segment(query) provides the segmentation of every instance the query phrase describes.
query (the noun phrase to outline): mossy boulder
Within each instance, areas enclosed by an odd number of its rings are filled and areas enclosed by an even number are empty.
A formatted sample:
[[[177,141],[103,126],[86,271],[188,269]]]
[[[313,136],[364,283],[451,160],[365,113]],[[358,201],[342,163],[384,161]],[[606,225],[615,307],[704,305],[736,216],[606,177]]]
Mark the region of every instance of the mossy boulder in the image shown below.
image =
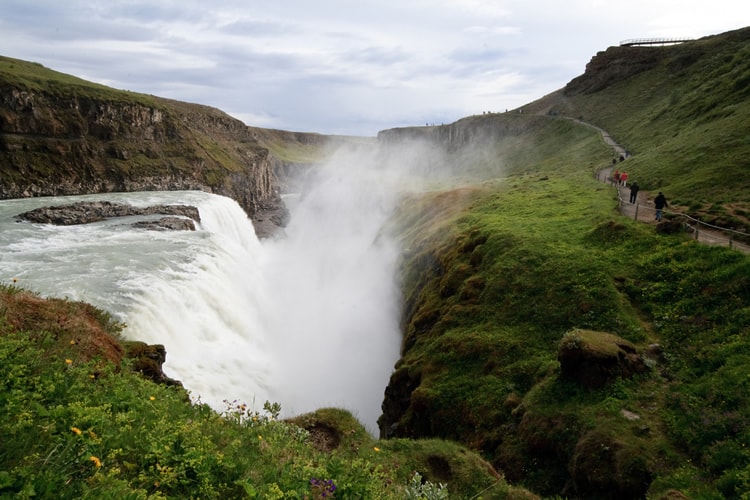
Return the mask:
[[[575,329],[565,334],[559,346],[558,353],[558,360],[560,364],[560,375],[562,379],[571,380],[583,386],[594,389],[603,387],[618,378],[629,378],[636,374],[647,372],[648,367],[634,345],[628,341],[614,334],[589,330]]]
[[[140,341],[124,341],[123,345],[125,349],[125,357],[132,360],[132,369],[137,372],[141,373],[143,376],[159,384],[182,386],[181,382],[167,376],[163,371],[162,367],[166,359],[166,350],[164,345],[158,344],[151,345]]]

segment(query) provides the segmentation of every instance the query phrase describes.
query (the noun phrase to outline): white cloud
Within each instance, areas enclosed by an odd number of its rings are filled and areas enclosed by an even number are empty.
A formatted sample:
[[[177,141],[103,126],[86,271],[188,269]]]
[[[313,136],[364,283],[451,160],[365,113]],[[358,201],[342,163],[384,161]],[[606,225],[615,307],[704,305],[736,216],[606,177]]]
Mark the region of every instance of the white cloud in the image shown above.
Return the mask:
[[[0,28],[1,55],[39,62],[51,68],[115,87],[215,106],[253,125],[293,130],[373,135],[380,129],[411,124],[450,121],[483,111],[517,107],[562,86],[582,72],[593,54],[628,38],[685,36],[694,38],[738,28],[750,17],[750,3],[733,0],[698,1],[636,0],[627,3],[598,0],[447,0],[439,3],[425,0],[320,0],[314,3],[300,0],[229,0],[211,4],[198,0],[116,0],[102,1],[4,0]]]

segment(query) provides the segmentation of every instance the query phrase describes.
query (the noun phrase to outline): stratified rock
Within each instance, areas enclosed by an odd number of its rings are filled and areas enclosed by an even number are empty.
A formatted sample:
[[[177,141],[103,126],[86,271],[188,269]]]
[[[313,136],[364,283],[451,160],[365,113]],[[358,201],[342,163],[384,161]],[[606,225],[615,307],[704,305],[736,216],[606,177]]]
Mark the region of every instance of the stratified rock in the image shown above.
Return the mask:
[[[162,231],[166,230],[179,231],[195,231],[195,226],[194,221],[191,219],[176,217],[164,217],[154,221],[140,221],[131,225],[135,228]]]
[[[589,388],[599,388],[604,386],[618,378],[627,378],[639,373],[647,372],[648,367],[637,351],[634,345],[618,336],[610,333],[576,329],[566,334],[561,341],[558,351],[558,359],[561,369],[561,378],[571,380]]]

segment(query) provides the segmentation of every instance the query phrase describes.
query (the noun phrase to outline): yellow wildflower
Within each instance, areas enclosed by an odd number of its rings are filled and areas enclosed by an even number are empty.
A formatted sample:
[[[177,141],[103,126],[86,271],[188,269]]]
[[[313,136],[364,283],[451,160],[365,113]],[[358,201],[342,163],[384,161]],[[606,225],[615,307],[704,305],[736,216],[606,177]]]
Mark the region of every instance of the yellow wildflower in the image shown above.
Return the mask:
[[[375,450],[373,451],[379,452],[381,451],[380,448],[376,447],[372,448]]]
[[[74,434],[79,435],[83,432],[78,428],[76,427],[71,427],[70,429]]]
[[[65,359],[65,363],[69,365],[73,364],[72,363],[72,360],[70,359]]]
[[[73,339],[70,340],[70,345],[75,345],[76,343],[77,342]]]
[[[154,401],[156,398],[154,396],[150,396],[149,399],[150,401]]]
[[[101,463],[100,459],[97,457],[92,455],[89,459],[94,463],[95,467],[100,468],[102,464]]]

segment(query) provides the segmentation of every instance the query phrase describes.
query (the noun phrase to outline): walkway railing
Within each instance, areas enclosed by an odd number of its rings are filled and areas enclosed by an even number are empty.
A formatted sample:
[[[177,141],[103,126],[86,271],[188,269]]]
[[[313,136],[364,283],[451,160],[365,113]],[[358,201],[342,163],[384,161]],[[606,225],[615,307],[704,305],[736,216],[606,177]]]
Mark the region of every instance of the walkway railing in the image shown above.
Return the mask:
[[[668,219],[682,221],[686,230],[692,234],[695,240],[708,244],[724,245],[746,253],[750,253],[750,239],[750,234],[743,232],[710,224],[683,213],[663,209],[662,212]],[[617,185],[619,209],[622,214],[630,216],[631,206],[633,210],[633,219],[638,220],[649,221],[655,218],[656,208],[639,203],[631,203],[625,200],[620,189]],[[597,178],[601,181],[615,185],[614,180],[610,177],[601,178],[601,173],[597,173]],[[738,237],[742,240],[737,242]]]
[[[677,44],[692,41],[694,40],[690,38],[644,38],[642,39],[633,39],[625,40],[620,42],[620,46],[637,46],[666,45]]]

